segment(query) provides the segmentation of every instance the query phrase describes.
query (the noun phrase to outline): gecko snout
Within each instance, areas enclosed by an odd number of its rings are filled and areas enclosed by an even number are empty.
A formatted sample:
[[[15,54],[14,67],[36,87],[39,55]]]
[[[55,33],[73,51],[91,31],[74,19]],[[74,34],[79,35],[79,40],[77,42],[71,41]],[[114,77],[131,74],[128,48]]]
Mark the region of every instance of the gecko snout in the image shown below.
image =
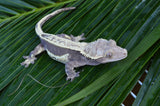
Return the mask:
[[[126,49],[123,49],[124,53],[123,51],[123,55],[127,57],[127,53],[128,54]]]

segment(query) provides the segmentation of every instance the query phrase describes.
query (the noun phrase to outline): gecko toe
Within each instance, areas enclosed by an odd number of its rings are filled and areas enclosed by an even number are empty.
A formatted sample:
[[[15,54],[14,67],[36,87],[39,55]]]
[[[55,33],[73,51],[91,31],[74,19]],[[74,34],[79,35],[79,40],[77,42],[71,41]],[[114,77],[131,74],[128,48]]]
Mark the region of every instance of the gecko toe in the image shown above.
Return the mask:
[[[81,72],[74,72],[74,73],[67,75],[67,76],[66,80],[69,81],[67,80],[71,80],[71,82],[77,77],[79,77],[79,73]]]
[[[28,64],[26,64],[25,67],[26,68],[30,65]]]
[[[67,77],[66,80],[69,81],[70,79],[71,82],[75,79],[73,78]]]
[[[84,33],[83,33],[79,36],[83,37],[84,35]]]
[[[24,63],[25,62],[23,62],[19,64],[21,64],[23,67]]]
[[[83,32],[80,36],[80,40],[85,40],[86,38],[85,39],[84,34]]]
[[[66,80],[68,81],[72,78],[67,77]]]
[[[25,59],[29,58],[29,56],[23,56],[24,60]]]

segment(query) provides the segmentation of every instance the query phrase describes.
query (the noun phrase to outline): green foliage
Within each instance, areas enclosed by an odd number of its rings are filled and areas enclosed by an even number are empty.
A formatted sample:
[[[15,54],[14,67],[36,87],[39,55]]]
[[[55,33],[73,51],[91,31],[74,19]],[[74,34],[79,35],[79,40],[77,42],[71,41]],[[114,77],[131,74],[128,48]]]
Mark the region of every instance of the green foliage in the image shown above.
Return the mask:
[[[125,98],[133,88],[140,77],[144,73],[145,69],[149,69],[149,72],[141,89],[133,105],[141,104],[142,105],[150,104],[155,105],[159,103],[160,90],[158,85],[160,81],[159,72],[159,58],[158,53],[160,46],[160,4],[159,0],[114,0],[64,0],[66,1],[56,3],[50,0],[7,0],[1,1],[0,2],[0,91],[1,89],[0,98],[0,105],[69,105],[67,104],[76,105],[119,105],[123,102]],[[29,54],[40,41],[34,30],[35,24],[44,16],[59,8],[66,7],[70,7],[73,6],[77,9],[59,14],[50,20],[44,25],[43,30],[46,32],[55,34],[60,33],[72,34],[75,36],[85,33],[86,41],[87,42],[93,41],[99,38],[112,39],[116,40],[117,44],[127,49],[129,54],[126,59],[112,63],[105,64],[97,66],[88,66],[82,67],[84,71],[81,71],[80,76],[68,85],[59,88],[51,89],[38,84],[29,77],[23,77],[27,74],[30,74],[40,82],[50,86],[57,86],[66,83],[66,77],[63,64],[54,61],[45,53],[40,54],[35,63],[27,68],[25,68],[19,64],[25,60],[21,57]],[[21,86],[13,95],[8,95],[16,90],[23,78],[25,78]],[[79,67],[77,70],[81,70]]]
[[[148,74],[140,90],[138,96],[137,94],[137,99],[135,101],[133,105],[135,106],[140,105],[155,105],[155,106],[160,104],[160,97],[159,99],[160,91],[160,86],[159,88],[160,82],[160,55],[158,54],[160,51],[160,49],[155,56],[150,66]]]

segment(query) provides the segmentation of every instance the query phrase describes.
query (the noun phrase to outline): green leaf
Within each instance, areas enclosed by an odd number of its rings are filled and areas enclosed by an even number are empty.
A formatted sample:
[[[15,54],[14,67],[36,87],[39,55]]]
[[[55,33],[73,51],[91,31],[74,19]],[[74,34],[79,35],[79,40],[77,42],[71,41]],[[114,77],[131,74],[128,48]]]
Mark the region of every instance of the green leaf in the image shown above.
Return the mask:
[[[160,59],[159,50],[156,55],[155,55],[150,68],[148,71],[149,71],[147,76],[139,92],[135,101],[133,105],[135,106],[140,105],[155,105],[155,106],[159,104],[160,103],[159,99],[160,93],[160,87],[159,89],[160,81],[160,67],[159,62],[160,64]],[[160,44],[159,45],[160,47]]]
[[[132,89],[146,68],[153,70],[149,63],[158,64],[156,60],[152,62],[152,57],[154,57],[160,46],[159,40],[160,38],[160,1],[154,0],[141,0],[143,1],[135,0],[66,0],[63,2],[55,2],[51,0],[42,0],[38,1],[32,0],[7,0],[4,2],[0,0],[0,69],[0,88],[1,92],[0,97],[0,105],[75,105],[120,105]],[[29,74],[42,83],[51,86],[56,86],[66,84],[66,77],[64,69],[64,65],[51,59],[46,52],[39,55],[35,63],[27,68],[25,68],[19,64],[25,60],[21,56],[27,55],[41,42],[35,32],[35,26],[38,21],[46,15],[62,7],[75,7],[77,9],[61,13],[51,19],[44,25],[43,29],[45,32],[57,34],[58,33],[64,33],[76,36],[85,32],[86,42],[90,42],[99,38],[110,39],[114,39],[118,45],[127,49],[129,54],[126,59],[112,63],[109,63],[97,66],[86,66],[82,67],[84,71],[81,71],[80,76],[68,85],[53,89],[44,87],[25,75]],[[137,98],[140,98],[140,101],[136,100],[134,104],[142,103],[143,104],[147,103],[158,104],[159,96],[153,93],[159,93],[159,89],[157,85],[159,80],[154,71],[152,71],[152,79],[157,79],[155,82],[154,89],[151,90],[150,82],[145,89],[147,93],[146,95],[141,91],[143,95],[138,95]],[[24,80],[21,86],[16,90],[23,78]],[[152,98],[148,97],[151,93],[154,94]],[[78,68],[77,71],[82,69]]]

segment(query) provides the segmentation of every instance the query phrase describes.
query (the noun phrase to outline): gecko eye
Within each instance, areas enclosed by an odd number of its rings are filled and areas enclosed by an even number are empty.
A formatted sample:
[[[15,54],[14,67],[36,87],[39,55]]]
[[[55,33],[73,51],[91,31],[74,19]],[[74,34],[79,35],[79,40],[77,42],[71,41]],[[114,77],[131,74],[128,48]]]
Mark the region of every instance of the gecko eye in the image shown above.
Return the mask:
[[[109,51],[106,55],[106,57],[112,58],[110,57],[112,57],[112,53],[110,52]]]

